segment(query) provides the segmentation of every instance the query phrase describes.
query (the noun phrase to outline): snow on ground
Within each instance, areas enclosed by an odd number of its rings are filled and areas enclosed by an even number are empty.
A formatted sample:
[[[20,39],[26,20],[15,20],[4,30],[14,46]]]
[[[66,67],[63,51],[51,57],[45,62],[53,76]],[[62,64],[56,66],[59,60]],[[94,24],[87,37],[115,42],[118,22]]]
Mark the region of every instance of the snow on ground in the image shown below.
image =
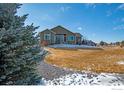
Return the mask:
[[[56,44],[52,45],[49,45],[49,47],[54,48],[98,48],[94,46],[83,45],[79,45],[67,44]]]
[[[117,64],[122,65],[124,65],[124,61],[121,61],[117,62]]]
[[[115,86],[124,85],[119,77],[114,76],[114,74],[102,73],[98,75],[99,74],[84,73],[80,74],[82,73],[72,73],[74,74],[70,74],[63,76],[62,76],[59,78],[58,78],[51,80],[47,80],[43,79],[45,85],[100,85]]]
[[[124,87],[124,74],[120,74],[108,73],[103,73],[99,74],[88,71],[75,71],[70,69],[64,68],[60,68],[55,65],[54,66],[49,64],[44,63],[46,62],[41,62],[41,63],[38,68],[39,68],[39,72],[42,76],[43,77],[42,82],[43,85],[99,85],[112,86],[116,86],[123,85]]]

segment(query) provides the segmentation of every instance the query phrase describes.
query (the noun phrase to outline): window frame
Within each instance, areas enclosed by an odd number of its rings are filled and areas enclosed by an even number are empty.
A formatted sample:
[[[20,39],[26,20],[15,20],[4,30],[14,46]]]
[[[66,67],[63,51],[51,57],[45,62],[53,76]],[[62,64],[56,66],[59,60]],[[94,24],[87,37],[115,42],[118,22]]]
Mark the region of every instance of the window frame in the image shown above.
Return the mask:
[[[74,41],[75,40],[75,36],[71,35],[68,36],[68,41]],[[72,39],[72,37],[73,37],[73,38]]]
[[[50,40],[51,34],[50,33],[48,34],[44,34],[44,40]]]

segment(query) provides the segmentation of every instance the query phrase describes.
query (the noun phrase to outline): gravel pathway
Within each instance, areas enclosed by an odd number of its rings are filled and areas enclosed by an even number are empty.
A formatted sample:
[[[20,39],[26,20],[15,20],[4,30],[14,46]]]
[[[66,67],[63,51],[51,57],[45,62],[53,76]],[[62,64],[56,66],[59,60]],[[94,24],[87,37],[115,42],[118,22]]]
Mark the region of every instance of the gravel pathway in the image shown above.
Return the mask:
[[[38,67],[39,74],[43,76],[42,77],[46,79],[47,80],[51,80],[56,78],[60,78],[59,77],[67,74],[71,74],[75,72],[74,71],[68,70],[63,69],[52,65],[46,63],[42,61]]]

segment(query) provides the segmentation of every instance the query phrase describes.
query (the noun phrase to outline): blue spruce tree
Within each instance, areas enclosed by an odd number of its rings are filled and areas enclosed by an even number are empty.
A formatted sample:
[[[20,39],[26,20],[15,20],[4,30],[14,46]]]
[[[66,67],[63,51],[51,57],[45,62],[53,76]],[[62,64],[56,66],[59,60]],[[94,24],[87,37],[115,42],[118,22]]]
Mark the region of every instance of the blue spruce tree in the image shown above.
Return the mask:
[[[41,49],[39,45],[38,37],[35,36],[35,32],[34,31],[39,27],[34,27],[33,24],[25,26],[24,23],[28,15],[26,15],[20,16],[16,15],[17,11],[17,9],[19,9],[21,4],[2,4],[1,2],[0,7],[0,84],[3,85],[35,85],[40,83],[41,77],[36,73],[38,73],[36,67],[37,69],[37,66],[42,59],[41,60],[42,54],[40,53],[41,51]]]

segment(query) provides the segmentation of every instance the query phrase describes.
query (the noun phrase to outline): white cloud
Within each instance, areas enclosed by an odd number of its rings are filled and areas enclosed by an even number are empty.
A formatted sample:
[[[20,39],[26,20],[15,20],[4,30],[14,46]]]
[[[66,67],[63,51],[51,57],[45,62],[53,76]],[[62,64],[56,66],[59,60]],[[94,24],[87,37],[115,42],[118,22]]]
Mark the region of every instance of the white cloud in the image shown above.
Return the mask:
[[[117,18],[114,20],[113,19],[113,24],[119,24],[117,23],[121,24],[124,23],[124,17],[120,18],[119,17]]]
[[[119,10],[124,10],[124,4],[119,4],[121,5],[117,6],[117,8],[106,11],[106,16],[108,16],[108,17],[112,15],[118,11]],[[108,3],[108,5],[109,5],[109,4]]]
[[[86,8],[96,8],[96,4],[92,3],[89,3],[85,4]]]
[[[115,27],[114,26],[113,30],[124,30],[124,25],[119,25]]]
[[[60,9],[60,11],[64,12],[70,10],[72,8],[68,6],[61,6]]]
[[[124,4],[120,4],[117,8],[117,9],[124,10]]]
[[[83,28],[81,27],[76,28],[81,31]]]

